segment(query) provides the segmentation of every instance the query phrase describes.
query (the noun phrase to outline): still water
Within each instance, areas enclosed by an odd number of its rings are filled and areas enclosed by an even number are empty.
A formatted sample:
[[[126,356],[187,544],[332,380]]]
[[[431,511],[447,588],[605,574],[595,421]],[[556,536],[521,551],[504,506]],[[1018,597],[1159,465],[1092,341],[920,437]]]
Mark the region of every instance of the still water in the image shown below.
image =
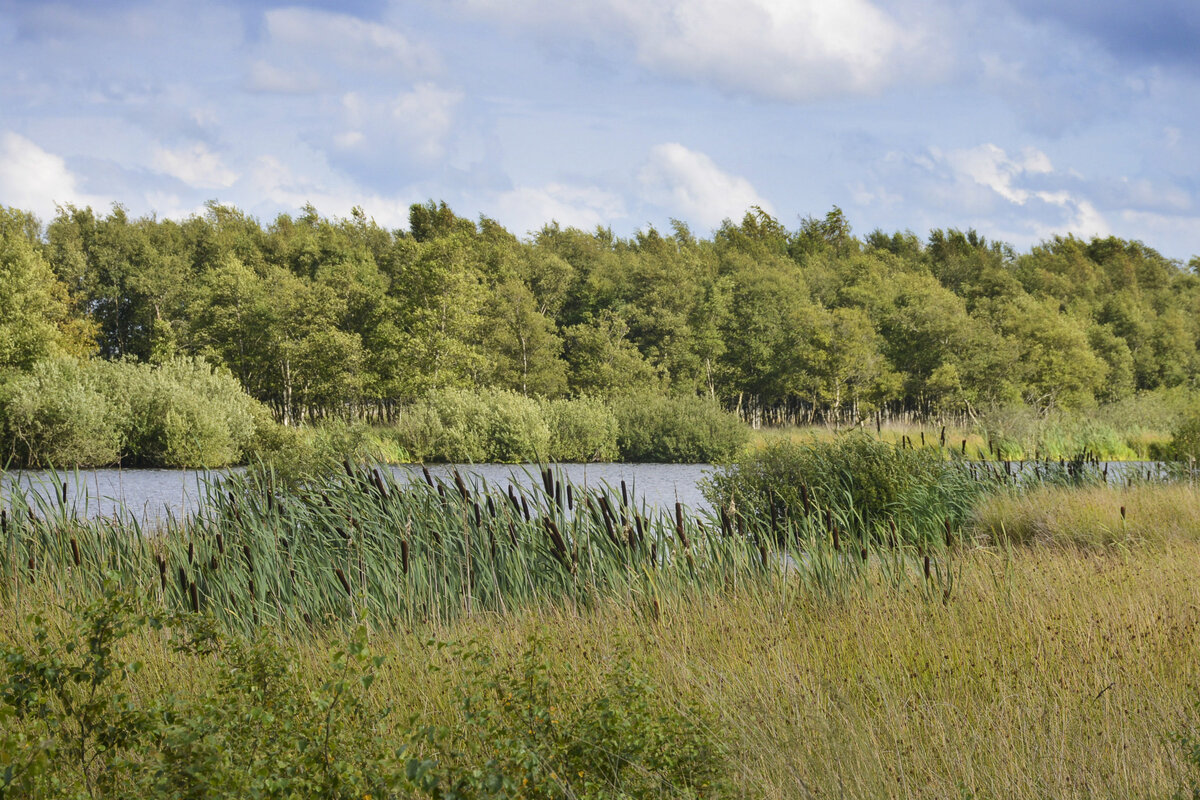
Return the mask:
[[[0,482],[0,498],[6,500],[15,490],[38,496],[56,506],[66,484],[66,507],[78,517],[132,516],[144,523],[152,523],[173,516],[177,518],[196,512],[206,494],[206,482],[223,476],[229,471],[211,471],[144,469],[98,469],[67,472],[37,471],[15,471],[4,474]],[[618,489],[624,480],[636,503],[672,508],[677,501],[694,510],[708,509],[699,487],[699,482],[715,468],[710,465],[608,463],[604,464],[566,464],[556,467],[561,477],[580,487],[608,485]],[[478,485],[483,482],[503,490],[510,482],[519,485],[532,485],[540,479],[537,465],[430,465],[429,470],[436,477],[449,478],[454,468]],[[419,466],[394,466],[390,470],[401,481],[423,479]]]

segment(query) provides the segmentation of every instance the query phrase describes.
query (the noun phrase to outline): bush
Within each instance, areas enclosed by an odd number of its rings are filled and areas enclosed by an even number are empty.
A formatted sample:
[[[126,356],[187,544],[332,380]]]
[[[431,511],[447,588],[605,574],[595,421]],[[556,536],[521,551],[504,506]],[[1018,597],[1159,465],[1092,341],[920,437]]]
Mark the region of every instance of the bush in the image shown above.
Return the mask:
[[[551,432],[541,405],[536,401],[514,392],[494,391],[483,394],[486,411],[485,416],[487,427],[487,460],[502,463],[516,463],[530,461],[544,461],[549,459]]]
[[[0,433],[6,458],[21,466],[54,467],[105,465],[119,461],[122,443],[117,410],[102,391],[93,371],[73,359],[57,359],[37,363],[29,374],[16,373],[0,387]]]
[[[832,510],[843,518],[858,519],[866,532],[877,529],[891,519],[902,531],[922,531],[932,536],[948,522],[957,527],[966,517],[981,486],[955,461],[947,461],[940,449],[905,449],[874,439],[865,433],[854,432],[827,441],[777,442],[712,475],[702,488],[707,499],[716,507],[728,507],[731,503],[744,515],[766,515],[772,511],[797,518],[805,514],[805,492],[814,508]]]
[[[370,696],[383,659],[373,655],[363,626],[335,649],[328,665],[305,665],[268,635],[252,639],[222,636],[205,616],[154,613],[157,604],[120,591],[108,580],[92,602],[74,606],[65,627],[35,616],[28,619],[27,646],[0,643],[0,797],[85,798],[405,797],[506,799],[621,798],[644,800],[732,796],[728,756],[712,736],[716,724],[697,708],[675,706],[628,657],[610,666],[594,693],[581,692],[570,674],[552,667],[554,650],[535,638],[515,663],[500,663],[486,646],[450,647],[467,666],[453,699],[462,708],[449,725],[426,726],[415,715],[405,724]],[[176,693],[172,681],[138,679],[142,664],[123,657],[135,635],[172,646],[180,669],[200,672],[189,693]]]
[[[617,419],[612,409],[602,401],[589,398],[546,401],[542,408],[550,428],[549,460],[559,462],[604,462],[616,460],[619,456]]]
[[[628,657],[615,663],[602,677],[603,691],[584,697],[566,675],[556,674],[547,656],[551,649],[534,638],[516,664],[498,664],[488,647],[460,648],[456,655],[468,665],[466,679],[457,692],[464,699],[461,724],[429,729],[416,745],[423,758],[409,766],[409,776],[432,797],[553,798],[615,798],[645,800],[733,796],[728,779],[728,757],[710,734],[714,723],[696,708],[680,709],[662,700],[660,691]]]
[[[126,457],[137,466],[220,467],[239,462],[252,447],[261,428],[259,404],[245,393],[238,381],[226,371],[215,370],[202,360],[179,358],[158,366],[129,362],[98,362],[94,364],[109,400],[120,409]]]
[[[1174,428],[1167,455],[1170,460],[1187,462],[1200,460],[1200,404],[1188,411]]]
[[[723,410],[714,402],[696,397],[670,397],[654,395],[630,395],[614,401],[614,410],[618,424],[618,445],[622,460],[636,462],[681,463],[707,463],[727,461],[735,456],[749,441],[749,429],[736,416]]]
[[[0,646],[4,680],[0,693],[0,797],[57,798],[96,798],[389,797],[403,785],[402,767],[376,727],[381,715],[368,713],[363,700],[381,660],[370,655],[364,628],[333,654],[327,678],[317,686],[304,686],[287,655],[269,640],[222,640],[204,618],[152,616],[110,582],[95,601],[77,608],[65,638],[38,616],[30,619],[32,647]],[[163,689],[149,693],[134,692],[130,684],[142,665],[121,659],[121,644],[128,636],[167,625],[174,628],[177,659],[191,659],[217,676],[216,686],[193,697],[177,697]]]

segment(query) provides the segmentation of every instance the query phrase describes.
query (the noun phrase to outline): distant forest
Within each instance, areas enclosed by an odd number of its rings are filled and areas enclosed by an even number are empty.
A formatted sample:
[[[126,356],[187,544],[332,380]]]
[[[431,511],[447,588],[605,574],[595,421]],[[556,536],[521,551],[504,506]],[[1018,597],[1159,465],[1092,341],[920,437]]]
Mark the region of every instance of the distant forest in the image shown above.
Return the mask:
[[[356,209],[347,219],[324,218],[312,206],[264,224],[235,208],[211,203],[204,214],[180,221],[130,217],[119,205],[106,215],[68,206],[45,226],[28,213],[0,207],[0,373],[29,370],[41,360],[68,355],[156,363],[189,355],[226,369],[285,423],[335,416],[390,420],[404,403],[450,387],[494,387],[544,397],[621,395],[633,391],[711,397],[748,419],[775,423],[858,419],[873,413],[970,416],[982,408],[1020,403],[1040,409],[1085,407],[1147,390],[1195,384],[1200,373],[1200,258],[1183,265],[1134,240],[1053,238],[1022,254],[970,231],[934,230],[924,239],[910,232],[855,235],[840,208],[791,229],[757,208],[700,239],[682,222],[620,238],[604,228],[589,232],[550,223],[524,241],[489,218],[472,221],[432,202],[411,206],[409,231],[383,229]]]

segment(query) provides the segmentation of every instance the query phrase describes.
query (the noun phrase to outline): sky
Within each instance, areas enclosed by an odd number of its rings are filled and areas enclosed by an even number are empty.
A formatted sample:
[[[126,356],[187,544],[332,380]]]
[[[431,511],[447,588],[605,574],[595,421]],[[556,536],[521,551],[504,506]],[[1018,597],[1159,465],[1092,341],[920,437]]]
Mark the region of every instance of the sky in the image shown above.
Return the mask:
[[[792,229],[839,206],[857,232],[969,228],[1023,250],[1057,235],[1135,238],[1183,263],[1200,252],[1200,6],[1196,0],[471,0],[357,0],[295,3],[146,0],[0,2],[0,204],[33,211],[47,221],[63,203],[180,219],[201,212],[209,200],[234,205],[266,222],[310,203],[326,216],[346,217],[355,205],[388,229],[405,228],[410,203],[443,200],[461,217],[491,217],[524,238],[551,222],[626,235],[681,220],[702,236],[757,205]]]

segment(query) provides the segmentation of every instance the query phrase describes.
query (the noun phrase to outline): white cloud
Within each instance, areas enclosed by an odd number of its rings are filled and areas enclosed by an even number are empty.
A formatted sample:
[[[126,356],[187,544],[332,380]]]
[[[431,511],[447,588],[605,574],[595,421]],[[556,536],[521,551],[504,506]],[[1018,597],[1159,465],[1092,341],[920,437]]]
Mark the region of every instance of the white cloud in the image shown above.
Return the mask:
[[[415,72],[429,71],[436,61],[433,51],[422,43],[413,41],[401,31],[388,25],[366,21],[353,16],[297,7],[268,10],[264,16],[271,43],[282,45],[285,50],[311,58],[313,53],[320,53],[347,67],[387,71],[396,67]]]
[[[442,88],[430,83],[421,83],[389,100],[384,100],[358,92],[348,92],[342,98],[345,129],[334,135],[333,142],[337,148],[347,151],[361,150],[370,157],[377,158],[384,152],[390,160],[399,157],[406,160],[433,161],[443,157],[453,127],[455,110],[464,97],[461,92]]]
[[[949,151],[943,155],[937,148],[931,151],[935,158],[941,158],[956,172],[995,192],[1011,202],[1024,205],[1031,193],[1014,185],[1014,181],[1025,175],[1039,175],[1053,172],[1052,164],[1046,154],[1033,148],[1026,148],[1019,157],[1010,157],[1002,148],[990,143],[973,148]]]
[[[870,0],[668,0],[659,3],[640,0],[582,0],[570,3],[545,0],[465,0],[461,4],[474,12],[531,26],[576,33],[606,46],[613,36],[630,44],[638,62],[654,70],[715,85],[727,90],[794,101],[847,93],[873,93],[913,75],[941,71],[950,48],[929,48],[930,37],[919,20],[899,20]]]
[[[558,183],[549,183],[542,186],[519,186],[498,195],[491,201],[484,204],[489,213],[514,233],[522,234],[535,232],[551,221],[557,221],[560,225],[590,230],[598,226],[610,226],[613,221],[628,216],[623,201],[618,195],[600,188],[575,186]]]
[[[56,214],[56,205],[70,204],[99,207],[108,204],[105,199],[85,193],[78,188],[76,176],[69,170],[63,158],[46,151],[28,139],[13,132],[0,133],[0,203],[34,213],[46,221]]]
[[[191,146],[170,150],[161,148],[156,151],[153,158],[154,167],[159,171],[176,178],[193,188],[211,189],[231,187],[238,179],[239,175],[224,165],[220,157],[209,150],[205,144],[197,143]]]
[[[400,95],[392,105],[391,114],[394,123],[404,132],[402,137],[412,142],[421,156],[427,159],[438,158],[443,154],[447,137],[452,127],[455,109],[462,99],[461,92],[442,89],[432,84],[422,83],[414,87],[412,91]]]
[[[639,173],[639,179],[649,201],[666,208],[686,220],[695,221],[704,226],[716,227],[726,218],[738,219],[752,206],[758,206],[771,213],[772,207],[745,178],[729,174],[721,170],[706,154],[691,150],[679,143],[665,143],[652,148],[648,162]]]
[[[388,197],[364,191],[358,186],[329,172],[326,164],[309,165],[309,176],[298,175],[275,156],[263,156],[256,161],[248,179],[256,196],[265,201],[264,205],[271,208],[299,209],[310,202],[324,215],[346,217],[355,206],[361,207],[367,215],[386,227],[395,228],[407,226],[409,205],[422,199],[419,192],[406,190],[399,197]]]
[[[246,88],[253,92],[288,94],[310,94],[318,92],[324,87],[325,83],[315,71],[302,68],[290,69],[277,66],[263,60],[255,60],[250,65],[246,81]]]

